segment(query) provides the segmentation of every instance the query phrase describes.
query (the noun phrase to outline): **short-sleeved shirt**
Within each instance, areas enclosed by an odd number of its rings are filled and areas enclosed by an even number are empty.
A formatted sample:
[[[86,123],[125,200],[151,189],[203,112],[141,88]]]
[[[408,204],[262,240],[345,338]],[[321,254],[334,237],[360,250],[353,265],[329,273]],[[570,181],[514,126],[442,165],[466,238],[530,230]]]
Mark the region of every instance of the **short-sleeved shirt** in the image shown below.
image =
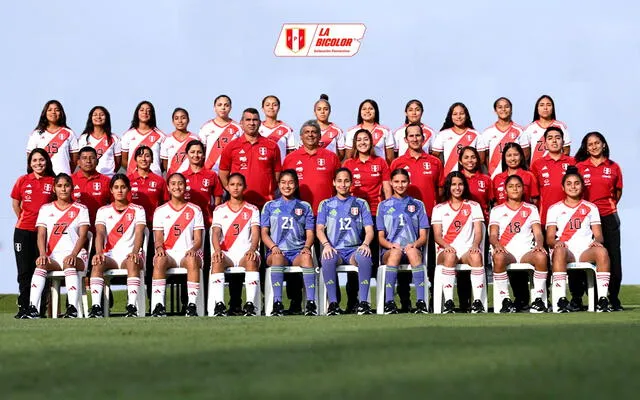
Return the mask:
[[[317,224],[325,226],[325,233],[332,247],[339,250],[356,248],[362,245],[365,234],[365,226],[373,226],[373,220],[367,203],[362,199],[352,196],[342,199],[336,196],[321,201],[318,211]]]
[[[444,171],[442,163],[438,158],[427,153],[421,153],[418,158],[411,156],[409,152],[397,158],[391,163],[390,171],[400,168],[407,170],[410,176],[410,184],[407,190],[407,194],[423,202],[428,216],[430,218],[433,208],[438,203],[438,189],[444,185]]]
[[[548,154],[545,142],[544,133],[547,128],[540,126],[539,121],[535,121],[524,128],[524,133],[527,137],[531,150],[531,157],[530,166],[537,160]],[[566,124],[560,121],[554,120],[548,127],[559,127],[563,132],[564,147],[570,146],[572,142],[569,130],[567,128]]]
[[[143,207],[146,215],[148,228],[152,226],[152,218],[157,207],[169,200],[169,196],[166,183],[162,177],[151,172],[145,177],[141,176],[137,170],[128,175],[131,183],[130,201]]]
[[[280,120],[277,125],[272,128],[267,127],[263,124],[260,125],[259,130],[260,135],[269,139],[278,145],[281,156],[281,160],[283,160],[288,151],[292,151],[296,149],[296,144],[295,135],[292,128]]]
[[[540,224],[540,217],[537,208],[532,204],[524,202],[517,209],[513,209],[505,203],[494,207],[491,211],[489,226],[496,225],[499,229],[499,240],[502,246],[506,248],[511,254],[518,254],[522,252],[522,249],[533,249],[534,243],[533,224]]]
[[[75,202],[64,209],[59,209],[55,202],[44,204],[39,212],[36,224],[36,227],[42,227],[46,228],[47,234],[47,255],[49,256],[53,253],[66,254],[70,254],[73,250],[79,238],[79,230],[81,226],[89,226],[90,224],[88,208],[83,205]]]
[[[93,226],[97,212],[99,208],[106,205],[111,202],[110,179],[108,176],[97,173],[90,176],[85,176],[81,170],[72,175],[73,185],[73,197],[76,202],[83,204],[88,208],[90,217],[91,225]]]
[[[245,202],[241,207],[234,211],[226,201],[214,210],[213,217],[212,227],[220,228],[222,232],[222,236],[220,245],[222,250],[233,253],[238,254],[246,253],[251,246],[252,236],[251,227],[260,225],[260,214],[258,208],[251,204]]]
[[[482,138],[489,152],[487,166],[488,164],[488,172],[492,179],[498,174],[502,172],[502,156],[503,150],[506,144],[511,142],[519,144],[523,148],[529,148],[529,143],[528,136],[523,133],[523,128],[512,122],[508,128],[503,131],[494,124],[482,132]]]
[[[329,123],[331,124],[325,129],[321,129],[321,136],[319,146],[333,152],[337,154],[337,150],[345,150],[345,135],[343,131],[338,126],[333,123]]]
[[[569,249],[585,249],[593,240],[592,226],[601,224],[600,216],[596,205],[587,201],[583,200],[574,207],[569,206],[563,201],[557,202],[550,207],[547,214],[546,227],[557,226],[556,239],[565,243]]]
[[[390,180],[390,173],[388,165],[384,157],[373,156],[363,161],[358,157],[345,160],[343,166],[351,171],[353,178],[351,189],[352,195],[366,200],[369,205],[372,215],[376,215],[378,205],[382,199],[382,183]]]
[[[594,165],[590,158],[581,162],[576,165],[584,180],[585,188],[584,198],[588,201],[594,203],[598,208],[601,217],[613,214],[617,211],[616,191],[623,189],[623,181],[621,168],[618,164],[608,159],[597,166]]]
[[[113,204],[101,207],[97,212],[95,225],[101,225],[105,227],[106,233],[106,242],[104,245],[104,251],[112,251],[119,254],[130,254],[134,247],[135,231],[136,226],[141,225],[146,225],[146,217],[144,209],[141,206],[131,203],[123,210],[116,210]]]
[[[52,163],[53,169],[56,174],[63,173],[71,174],[70,164],[71,158],[70,154],[79,152],[78,141],[76,135],[70,128],[60,128],[54,132],[34,130],[30,135],[26,149],[28,155],[34,148],[42,148],[48,153]]]
[[[213,205],[213,197],[222,197],[223,193],[223,188],[218,176],[214,171],[204,168],[197,172],[195,172],[190,168],[183,172],[186,180],[186,188],[184,196],[186,200],[199,206],[203,214],[204,222],[207,228],[211,226]]]
[[[54,177],[43,177],[37,178],[34,173],[30,173],[19,178],[14,185],[11,194],[12,199],[20,201],[20,206],[21,210],[15,228],[30,231],[36,231],[36,222],[41,206],[54,200],[55,195],[53,190],[54,182]]]
[[[538,181],[532,172],[522,169],[518,169],[515,174],[521,177],[523,181],[523,201],[531,203],[533,198],[539,197],[539,192]],[[504,203],[507,199],[505,183],[509,176],[508,171],[503,171],[495,176],[492,183],[493,189],[493,198],[497,205]]]
[[[239,137],[242,133],[242,129],[234,120],[224,125],[220,125],[215,122],[215,120],[211,120],[203,124],[198,135],[206,147],[205,162],[205,167],[214,170],[215,172],[219,172],[219,165],[222,152],[227,145],[233,140]]]
[[[297,199],[288,200],[281,197],[280,198],[267,202],[264,207],[260,219],[260,226],[269,228],[269,235],[278,248],[284,251],[295,250],[299,250],[304,247],[306,240],[306,230],[314,230],[315,224],[313,213],[310,204],[304,201]]]
[[[152,149],[153,159],[150,169],[156,174],[160,175],[162,174],[161,165],[161,146],[166,137],[165,133],[159,129],[155,128],[145,133],[141,133],[137,128],[131,128],[122,135],[121,147],[123,152],[128,152],[128,159],[127,174],[131,174],[136,169],[135,154],[136,150],[141,146],[147,146]]]
[[[179,254],[183,254],[193,247],[194,243],[194,232],[197,230],[205,230],[201,209],[193,203],[186,203],[181,209],[176,209],[168,202],[156,209],[153,218],[153,231],[162,231],[164,239],[164,249],[173,251]]]
[[[450,172],[458,170],[458,159],[460,150],[464,147],[468,146],[475,147],[479,152],[486,151],[487,147],[481,135],[476,131],[472,129],[468,129],[464,132],[458,135],[452,128],[448,128],[439,132],[436,136],[432,144],[432,151],[442,153],[444,162],[444,176],[447,176]]]
[[[403,124],[402,126],[395,131],[393,135],[395,144],[394,151],[400,156],[405,155],[408,149],[408,145],[405,140],[405,136],[407,124]],[[423,136],[423,142],[422,149],[426,154],[430,153],[431,149],[431,145],[436,134],[434,130],[425,124],[421,124]]]
[[[540,197],[540,202],[539,204],[541,217],[544,225],[547,211],[551,205],[564,199],[565,195],[562,188],[562,179],[566,172],[567,167],[571,165],[575,165],[575,158],[562,154],[558,160],[552,159],[548,154],[535,161],[531,167],[531,171],[536,178],[538,185]]]
[[[183,140],[179,140],[174,133],[166,138],[162,144],[161,143],[160,156],[161,160],[167,160],[167,176],[168,176],[176,172],[185,172],[189,167],[189,159],[187,158],[186,147],[189,142],[193,140],[200,140],[198,137],[190,132],[188,134]]]
[[[78,140],[78,147],[82,148],[86,146],[93,147],[96,151],[98,160],[98,164],[96,168],[96,171],[111,178],[120,167],[120,164],[116,165],[116,161],[115,158],[121,156],[121,139],[113,134],[110,141],[106,135],[100,138],[96,138],[91,134],[83,134]]]
[[[403,247],[418,240],[420,229],[427,229],[430,227],[423,202],[419,200],[409,196],[402,198],[398,198],[394,196],[380,203],[376,220],[376,226],[379,231],[384,231],[385,237],[389,242],[398,244]]]
[[[479,172],[477,172],[470,176],[465,174],[470,189],[471,199],[479,204],[483,212],[485,223],[489,223],[489,206],[493,196],[492,184],[491,179],[488,175],[483,174]]]
[[[371,133],[373,140],[372,146],[374,147],[374,151],[377,156],[382,157],[386,157],[385,150],[388,149],[394,149],[395,145],[393,135],[388,127],[377,124],[376,123]],[[347,130],[345,138],[345,145],[346,149],[352,149],[353,141],[355,134],[359,129],[363,129],[363,125],[357,125]]]
[[[444,241],[454,248],[458,251],[469,248],[473,245],[474,237],[474,222],[484,222],[484,217],[480,206],[477,202],[470,200],[464,200],[458,209],[454,209],[449,202],[440,203],[433,209],[432,225],[442,225],[442,234]]]

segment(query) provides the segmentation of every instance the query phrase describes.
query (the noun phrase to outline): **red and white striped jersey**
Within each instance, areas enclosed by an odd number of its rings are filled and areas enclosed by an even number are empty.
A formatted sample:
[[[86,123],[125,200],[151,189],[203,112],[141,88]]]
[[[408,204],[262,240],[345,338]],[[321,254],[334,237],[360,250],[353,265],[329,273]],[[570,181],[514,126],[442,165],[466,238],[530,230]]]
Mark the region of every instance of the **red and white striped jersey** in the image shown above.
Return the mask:
[[[527,137],[531,151],[531,159],[529,164],[532,165],[534,161],[542,157],[548,153],[545,143],[544,134],[546,128],[541,127],[537,121],[535,121],[524,128],[524,133]],[[565,147],[571,145],[571,137],[567,127],[563,122],[555,120],[548,127],[552,126],[560,128],[563,132],[564,144]]]
[[[223,251],[241,254],[249,250],[252,238],[251,233],[251,226],[260,226],[260,217],[258,208],[251,204],[245,202],[238,210],[233,211],[227,202],[226,202],[215,208],[213,214],[212,227],[216,227],[222,229],[222,240],[220,244]]]
[[[29,137],[26,149],[28,155],[34,148],[43,148],[49,155],[52,162],[54,172],[57,174],[64,172],[70,175],[72,171],[70,169],[70,153],[76,153],[79,151],[78,142],[76,136],[72,130],[67,128],[61,128],[54,132],[45,131],[41,132],[34,130]]]
[[[106,135],[101,138],[96,138],[91,134],[85,135],[83,134],[78,140],[79,146],[77,147],[82,148],[86,146],[90,146],[96,150],[98,158],[98,164],[96,168],[98,173],[111,177],[114,175],[116,170],[120,168],[118,164],[116,169],[115,156],[121,156],[121,142],[120,138],[114,135],[111,136],[111,140],[110,144]]]
[[[380,157],[385,157],[385,149],[394,149],[395,145],[393,135],[388,127],[376,124],[372,132],[373,144],[375,154]],[[356,132],[363,127],[361,125],[356,125],[348,130],[345,137],[345,149],[352,149],[353,141]]]
[[[491,210],[490,217],[489,226],[496,225],[499,229],[499,238],[500,244],[506,248],[512,254],[519,254],[522,249],[532,249],[534,244],[533,224],[540,224],[540,217],[537,208],[531,204],[523,202],[519,208],[515,209],[510,208],[506,203],[496,206]]]
[[[445,242],[457,249],[467,249],[472,246],[474,238],[474,230],[473,226],[475,222],[484,222],[483,212],[479,203],[469,200],[465,200],[456,211],[454,210],[449,202],[440,203],[434,207],[431,221],[432,225],[442,225],[442,234]]]
[[[546,223],[546,227],[553,226],[557,226],[556,240],[565,242],[569,248],[586,248],[593,240],[592,225],[600,225],[601,223],[599,212],[597,207],[592,203],[582,200],[577,206],[573,207],[568,206],[564,201],[557,202],[550,207],[547,213]]]
[[[338,150],[345,150],[345,134],[338,126],[332,123],[325,129],[321,130],[321,136],[319,144],[321,148],[322,147],[328,150],[337,154]]]
[[[498,174],[502,172],[502,155],[504,146],[508,143],[512,142],[517,143],[523,148],[529,148],[529,143],[528,138],[519,125],[513,123],[504,131],[500,130],[495,124],[484,130],[481,135],[484,143],[487,147],[489,152],[488,161],[488,172],[492,179]]]
[[[182,255],[194,246],[194,230],[205,230],[202,211],[198,206],[192,203],[187,203],[180,209],[175,209],[169,201],[156,209],[153,218],[153,231],[163,231],[164,237],[164,246],[165,250],[171,250]]]
[[[404,124],[393,133],[394,138],[395,147],[394,150],[398,153],[398,157],[404,155],[408,149],[408,145],[405,140],[405,130],[408,124]],[[425,153],[430,154],[432,143],[436,134],[434,130],[427,125],[421,124],[424,138],[423,144],[422,148]]]
[[[231,121],[227,124],[222,126],[217,124],[214,120],[210,120],[201,126],[198,136],[205,145],[206,149],[205,160],[205,167],[214,170],[217,174],[219,171],[219,163],[222,152],[228,143],[237,138],[242,134],[242,129],[235,121]]]
[[[464,147],[468,146],[475,147],[479,152],[486,151],[487,147],[479,133],[472,129],[467,129],[464,133],[460,134],[455,133],[452,128],[440,131],[432,142],[432,151],[443,153],[444,165],[444,176],[447,176],[450,172],[458,170],[458,159],[459,151]]]
[[[97,211],[95,225],[101,225],[105,227],[106,231],[106,242],[104,245],[104,251],[112,251],[118,254],[129,254],[133,250],[136,226],[141,225],[146,226],[146,216],[144,208],[131,202],[126,209],[120,211],[116,210],[113,204],[102,207]]]
[[[39,212],[35,227],[44,227],[47,231],[47,255],[49,256],[54,252],[68,255],[72,252],[79,238],[79,227],[90,225],[89,213],[87,207],[79,203],[75,202],[65,209],[61,209],[53,202],[43,205]]]
[[[193,140],[200,140],[200,138],[190,132],[181,142],[174,134],[167,136],[161,146],[160,157],[163,160],[168,160],[167,171],[167,176],[173,173],[185,171],[189,166],[189,161],[186,155],[186,147],[189,142]]]
[[[128,161],[127,174],[131,174],[136,168],[135,153],[137,148],[144,145],[150,147],[153,153],[153,161],[150,167],[151,171],[158,175],[162,175],[160,158],[161,152],[161,146],[166,137],[165,133],[156,128],[144,134],[140,133],[137,129],[133,128],[125,132],[122,136],[121,147],[123,152],[128,152]]]
[[[283,122],[280,121],[275,127],[271,128],[268,127],[263,124],[260,125],[259,130],[260,135],[274,141],[278,145],[282,159],[283,161],[288,151],[292,151],[296,149],[296,144],[295,135],[292,128]]]

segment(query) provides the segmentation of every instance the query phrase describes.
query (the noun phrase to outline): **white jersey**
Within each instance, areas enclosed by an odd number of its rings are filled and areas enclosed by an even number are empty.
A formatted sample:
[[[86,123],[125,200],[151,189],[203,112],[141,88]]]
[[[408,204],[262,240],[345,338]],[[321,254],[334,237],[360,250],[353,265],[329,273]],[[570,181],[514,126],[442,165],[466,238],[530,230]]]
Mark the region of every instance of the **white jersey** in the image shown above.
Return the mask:
[[[175,258],[178,263],[187,251],[193,247],[194,241],[194,232],[197,230],[204,230],[204,224],[202,211],[198,206],[192,203],[187,203],[180,209],[174,209],[169,201],[155,210],[153,218],[153,231],[162,231],[164,238],[164,247],[167,252]]]
[[[527,135],[523,133],[523,129],[518,125],[513,123],[504,131],[500,130],[495,124],[486,129],[482,133],[482,139],[487,148],[488,148],[489,154],[487,162],[488,166],[488,172],[492,179],[497,175],[502,172],[502,155],[504,146],[508,143],[513,142],[518,144],[523,148],[529,148],[529,143]]]
[[[345,135],[343,131],[335,124],[331,123],[327,128],[321,130],[321,136],[319,146],[337,154],[338,150],[345,150]]]
[[[72,130],[68,128],[61,128],[54,132],[50,132],[46,130],[43,133],[35,129],[30,136],[26,147],[27,155],[35,148],[41,148],[48,152],[52,162],[53,169],[56,174],[63,173],[71,174],[70,164],[71,158],[70,154],[79,152],[78,142],[76,136]]]
[[[394,149],[395,145],[393,135],[387,127],[377,124],[371,132],[373,139],[373,143],[374,151],[377,156],[386,158],[385,149]],[[353,141],[356,132],[362,128],[361,124],[351,128],[347,132],[345,138],[345,149],[352,149]]]
[[[283,122],[279,122],[275,127],[271,128],[268,127],[263,124],[260,125],[259,130],[260,135],[274,141],[278,146],[280,151],[282,162],[288,151],[296,150],[296,144],[295,135],[292,128]]]
[[[458,256],[462,255],[472,246],[474,239],[474,228],[473,226],[475,222],[484,222],[483,212],[480,205],[476,202],[469,200],[465,200],[460,206],[458,210],[454,210],[449,202],[441,203],[435,206],[432,213],[432,225],[442,225],[442,234],[444,241],[456,249]],[[438,245],[438,251],[443,250]]]
[[[123,134],[121,143],[122,151],[128,153],[128,161],[127,174],[131,174],[136,168],[135,152],[138,147],[145,145],[151,148],[153,155],[153,161],[150,168],[152,172],[158,175],[162,175],[160,158],[161,150],[161,146],[166,137],[166,135],[160,130],[156,128],[144,134],[140,133],[137,129],[133,128],[127,131]]]
[[[533,230],[533,224],[540,224],[540,218],[538,210],[534,205],[527,203],[522,203],[518,209],[512,209],[505,203],[495,207],[491,210],[490,217],[489,226],[496,225],[499,229],[499,242],[513,255],[520,255],[532,250],[535,244]]]
[[[486,151],[487,147],[479,133],[472,129],[467,129],[464,133],[460,134],[455,133],[452,127],[441,131],[437,134],[432,144],[432,151],[436,152],[443,153],[444,164],[444,176],[448,175],[450,172],[458,170],[458,163],[459,151],[464,147],[468,146],[475,147],[479,152]]]
[[[89,213],[87,207],[79,203],[75,202],[65,209],[59,209],[55,202],[45,204],[41,207],[37,217],[36,226],[46,228],[47,232],[47,255],[50,256],[54,253],[66,256],[72,252],[79,238],[79,227],[90,225]]]
[[[217,174],[219,171],[219,167],[220,157],[224,148],[229,143],[240,136],[243,132],[240,126],[236,122],[231,121],[227,124],[222,126],[217,124],[214,120],[210,120],[201,127],[198,135],[200,139],[205,145],[206,150],[205,159],[205,167],[214,170]]]
[[[531,155],[530,166],[536,160],[545,156],[548,152],[546,148],[544,136],[545,128],[541,127],[537,121],[535,121],[524,128],[524,133],[531,149]],[[555,120],[548,127],[552,126],[560,128],[563,132],[564,147],[571,145],[571,136],[565,123]]]
[[[394,136],[395,147],[394,150],[398,153],[398,157],[404,155],[408,149],[408,145],[405,139],[405,130],[408,124],[404,124],[394,132],[393,136]],[[427,125],[421,124],[423,134],[424,138],[422,148],[425,153],[430,154],[432,143],[436,134],[434,130]]]
[[[593,240],[592,225],[600,225],[601,223],[599,212],[597,207],[592,203],[582,200],[577,206],[573,207],[566,205],[564,201],[557,202],[548,209],[546,221],[546,227],[553,226],[557,227],[556,239],[566,243],[568,247],[576,256],[587,248]]]
[[[198,137],[190,132],[188,134],[182,142],[173,134],[166,137],[164,141],[161,145],[160,156],[161,160],[167,160],[167,176],[175,172],[183,172],[189,168],[189,161],[186,155],[186,147],[189,142],[193,140],[200,140]]]
[[[146,217],[144,208],[138,205],[131,203],[123,211],[117,211],[112,204],[102,207],[97,211],[95,225],[101,225],[105,227],[106,231],[106,242],[104,245],[104,252],[110,252],[124,256],[130,254],[134,247],[135,229],[138,225],[146,226]]]
[[[113,134],[111,143],[108,142],[106,135],[99,139],[95,138],[92,134],[85,135],[83,134],[78,140],[80,149],[88,145],[96,150],[98,158],[98,164],[96,168],[98,173],[111,177],[114,175],[116,170],[120,168],[120,164],[116,166],[115,157],[117,156],[121,156],[121,139],[114,135]]]
[[[229,206],[227,201],[214,209],[212,220],[212,227],[216,227],[222,229],[222,239],[220,244],[223,251],[237,255],[245,254],[250,249],[252,237],[251,232],[251,227],[260,225],[260,217],[258,208],[251,204],[245,202],[243,206],[234,212]]]

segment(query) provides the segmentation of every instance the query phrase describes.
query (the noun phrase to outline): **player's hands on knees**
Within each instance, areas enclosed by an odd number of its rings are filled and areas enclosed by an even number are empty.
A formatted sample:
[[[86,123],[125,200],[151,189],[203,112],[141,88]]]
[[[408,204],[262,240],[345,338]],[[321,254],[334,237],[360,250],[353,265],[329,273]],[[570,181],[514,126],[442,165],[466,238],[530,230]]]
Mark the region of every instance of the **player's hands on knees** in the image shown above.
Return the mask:
[[[45,266],[49,263],[49,259],[47,256],[41,255],[43,256],[39,256],[36,260],[36,265],[39,266]]]
[[[403,249],[401,245],[397,243],[392,243],[390,249],[394,249],[403,250]]]
[[[105,259],[105,257],[103,253],[95,254],[92,260],[92,265],[98,265],[104,263]]]
[[[271,253],[275,255],[281,255],[283,254],[280,248],[276,245],[275,246],[271,248]]]
[[[563,248],[567,248],[567,246],[565,242],[561,241],[557,241],[554,246],[554,249]]]
[[[76,257],[72,255],[68,255],[70,256],[65,257],[63,261],[63,264],[75,267],[76,261]]]
[[[337,253],[336,249],[331,246],[331,245],[328,244],[324,246],[322,253],[322,259],[329,259],[333,257]]]
[[[197,250],[195,250],[192,248],[186,251],[185,256],[190,257],[196,257],[197,255]]]
[[[140,261],[140,257],[138,253],[132,252],[127,255],[127,259],[136,264],[138,264]],[[95,260],[95,257],[94,258]]]
[[[544,247],[540,246],[535,246],[533,250],[535,252],[541,252],[546,255],[547,253],[546,249]]]
[[[594,240],[590,243],[589,247],[594,248],[599,248],[604,247],[602,243],[599,242]]]
[[[505,247],[500,244],[499,244],[495,246],[494,245],[493,251],[494,249],[494,253],[506,253],[506,251]]]
[[[223,259],[223,254],[221,250],[215,251],[215,249],[212,255],[212,263],[221,263]]]
[[[163,247],[156,247],[155,250],[155,257],[165,257],[166,255],[166,253]]]
[[[305,248],[304,246],[300,253],[306,255],[311,255],[311,250],[310,248],[305,246]]]
[[[255,251],[250,250],[246,252],[245,255],[244,255],[247,261],[256,261],[257,257],[255,253]]]
[[[481,253],[480,249],[477,247],[472,247],[469,249],[469,253],[472,254],[476,254]]]
[[[369,246],[363,243],[358,249],[358,252],[363,255],[367,257],[371,257],[371,251]]]
[[[415,249],[415,247],[414,243],[409,243],[411,244],[408,244],[402,249],[405,254],[412,250],[410,249]]]
[[[448,245],[448,246],[444,248],[443,252],[448,253],[456,253],[455,247],[454,249],[453,247]]]

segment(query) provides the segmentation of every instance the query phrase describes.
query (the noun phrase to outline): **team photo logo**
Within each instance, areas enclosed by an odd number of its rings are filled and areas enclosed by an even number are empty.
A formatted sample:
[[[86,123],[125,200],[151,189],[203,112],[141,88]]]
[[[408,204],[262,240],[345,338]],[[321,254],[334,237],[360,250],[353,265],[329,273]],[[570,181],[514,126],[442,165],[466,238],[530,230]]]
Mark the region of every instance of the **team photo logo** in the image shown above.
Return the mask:
[[[359,208],[357,207],[351,207],[351,215],[356,216],[359,214]]]
[[[296,54],[298,52],[305,47],[305,40],[306,28],[287,28],[285,32],[286,32],[286,47]]]
[[[283,24],[274,49],[274,54],[279,57],[352,57],[359,51],[366,29],[365,25],[361,23],[350,23],[322,24],[315,23],[311,24]]]

